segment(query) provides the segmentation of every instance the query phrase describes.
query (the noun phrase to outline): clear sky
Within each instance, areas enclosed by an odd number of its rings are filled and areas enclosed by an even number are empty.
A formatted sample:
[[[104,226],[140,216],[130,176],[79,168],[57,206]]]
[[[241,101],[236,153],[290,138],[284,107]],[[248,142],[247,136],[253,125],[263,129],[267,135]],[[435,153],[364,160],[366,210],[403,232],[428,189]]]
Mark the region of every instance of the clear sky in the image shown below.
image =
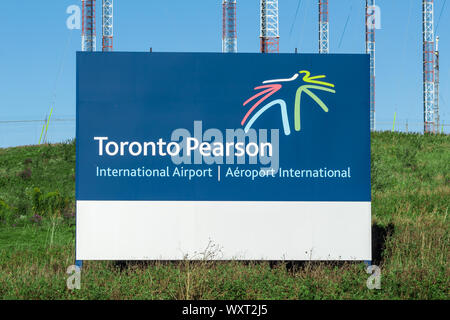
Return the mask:
[[[24,0],[20,1],[2,1],[0,12],[0,147],[37,143],[42,127],[42,123],[6,123],[4,121],[44,119],[54,101],[53,119],[75,119],[75,52],[81,50],[81,30],[70,30],[66,28],[67,10],[68,5],[81,5],[81,0]],[[391,129],[395,112],[397,116],[396,129],[405,131],[407,120],[409,130],[421,130],[423,115],[422,92],[422,21],[420,0],[376,0],[381,9],[381,29],[376,32],[377,50],[376,111],[377,129]],[[114,51],[148,51],[151,46],[154,51],[199,52],[221,52],[221,0],[169,1],[143,0],[114,0]],[[317,0],[301,0],[298,12],[299,0],[279,0],[280,30],[280,52],[294,52],[296,46],[300,53],[314,53],[318,52]],[[365,0],[330,0],[330,53],[364,53],[365,44],[364,11]],[[440,78],[441,120],[450,125],[450,82],[449,60],[450,46],[450,4],[442,0],[435,0],[435,27],[440,38],[441,73]],[[259,0],[238,0],[237,10],[238,28],[238,52],[259,52]],[[50,123],[48,137],[55,142],[74,137],[75,121]],[[101,50],[101,0],[97,0],[97,48]],[[448,134],[450,129],[447,125],[444,129]]]

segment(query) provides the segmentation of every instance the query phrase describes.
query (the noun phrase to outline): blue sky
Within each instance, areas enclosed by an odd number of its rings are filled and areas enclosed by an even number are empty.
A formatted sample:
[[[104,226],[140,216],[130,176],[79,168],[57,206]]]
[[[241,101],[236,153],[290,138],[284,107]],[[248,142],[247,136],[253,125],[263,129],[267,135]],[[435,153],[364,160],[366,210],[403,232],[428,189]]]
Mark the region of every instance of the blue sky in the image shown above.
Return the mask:
[[[38,143],[42,123],[7,123],[3,121],[44,119],[54,101],[53,119],[75,119],[75,52],[81,50],[81,30],[67,30],[66,21],[68,15],[65,11],[69,5],[82,5],[80,0],[2,1],[0,15],[0,147]],[[408,119],[409,130],[420,130],[422,118],[422,33],[421,0],[376,0],[381,9],[381,29],[377,31],[377,101],[376,105],[377,127],[381,129],[391,129],[395,111],[397,114],[397,130],[405,130],[405,123]],[[172,1],[138,0],[116,0],[114,10],[114,50],[119,51],[148,51],[151,46],[154,51],[199,52],[221,52],[221,0]],[[280,28],[280,52],[293,52],[297,46],[300,53],[317,53],[317,0],[302,0],[297,16],[298,0],[279,0]],[[330,0],[330,53],[364,53],[364,0]],[[447,32],[450,27],[450,3],[446,4],[439,19],[445,0],[435,0],[435,25],[439,22],[437,33],[440,37],[441,75],[441,120],[449,125],[450,81],[449,63],[450,39]],[[238,0],[238,52],[259,52],[259,0]],[[74,137],[75,122],[51,122],[49,129],[49,140],[55,142]],[[97,48],[101,48],[101,0],[97,0]],[[445,132],[450,131],[450,127],[444,127]]]

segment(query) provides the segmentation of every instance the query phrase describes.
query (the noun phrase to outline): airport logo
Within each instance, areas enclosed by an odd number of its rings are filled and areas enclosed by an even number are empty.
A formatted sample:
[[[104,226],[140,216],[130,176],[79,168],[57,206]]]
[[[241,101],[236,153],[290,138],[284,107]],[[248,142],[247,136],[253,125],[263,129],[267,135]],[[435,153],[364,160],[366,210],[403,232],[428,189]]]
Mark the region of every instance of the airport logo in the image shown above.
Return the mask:
[[[262,90],[246,100],[242,105],[245,106],[253,104],[242,119],[241,124],[244,128],[246,134],[252,127],[256,120],[272,107],[279,106],[280,108],[284,134],[287,136],[291,134],[291,129],[288,112],[288,106],[285,100],[281,99],[274,99],[267,103],[262,108],[257,108],[264,102],[273,96],[278,92],[282,89],[284,85],[292,84],[303,74],[302,82],[305,83],[298,87],[295,95],[294,112],[294,123],[295,131],[301,131],[301,100],[304,93],[315,101],[324,112],[329,112],[327,105],[312,91],[323,91],[335,94],[335,85],[331,83],[319,80],[327,77],[324,75],[311,76],[309,71],[303,70],[293,75],[291,78],[269,80],[263,81],[263,85],[254,88],[254,90]]]

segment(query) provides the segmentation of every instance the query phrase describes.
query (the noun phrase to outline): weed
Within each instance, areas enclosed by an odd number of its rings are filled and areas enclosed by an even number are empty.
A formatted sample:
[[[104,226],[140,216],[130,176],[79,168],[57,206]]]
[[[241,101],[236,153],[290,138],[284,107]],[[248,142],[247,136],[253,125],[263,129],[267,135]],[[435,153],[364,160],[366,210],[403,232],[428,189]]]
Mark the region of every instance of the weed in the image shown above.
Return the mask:
[[[6,202],[2,200],[0,200],[0,221],[4,223],[10,223],[13,219],[13,212]]]
[[[30,180],[32,175],[32,170],[30,168],[26,168],[18,174],[19,177],[25,180]]]

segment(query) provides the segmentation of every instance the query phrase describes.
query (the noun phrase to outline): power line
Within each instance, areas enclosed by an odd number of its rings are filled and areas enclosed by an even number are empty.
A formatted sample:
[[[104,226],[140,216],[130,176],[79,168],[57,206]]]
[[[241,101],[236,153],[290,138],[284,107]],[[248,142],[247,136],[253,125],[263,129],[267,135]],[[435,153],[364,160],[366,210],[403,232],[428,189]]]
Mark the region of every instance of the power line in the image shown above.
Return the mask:
[[[291,37],[295,23],[296,23],[298,17],[298,13],[302,2],[303,1],[299,0],[298,3],[295,14],[293,23],[292,24],[290,30],[289,36],[291,39]]]
[[[340,40],[338,47],[338,49],[340,48],[346,31],[351,15],[353,7],[353,3],[350,8],[350,12],[349,13],[345,24],[344,29],[341,35]]]
[[[304,34],[306,28],[307,16],[303,19],[303,23],[301,27],[300,34],[298,41],[298,48],[300,49],[302,42]],[[309,1],[305,2],[302,2],[304,9],[303,11],[305,12],[309,12],[309,8],[311,4],[311,2]]]
[[[17,123],[44,123],[47,121],[45,120],[0,120],[0,124]],[[76,119],[72,118],[74,119],[53,119],[52,122],[72,122],[76,120]]]
[[[448,0],[444,0],[444,3],[441,9],[441,10],[438,20],[436,27],[435,33],[437,33],[439,25],[441,18],[442,15],[447,1]]]

